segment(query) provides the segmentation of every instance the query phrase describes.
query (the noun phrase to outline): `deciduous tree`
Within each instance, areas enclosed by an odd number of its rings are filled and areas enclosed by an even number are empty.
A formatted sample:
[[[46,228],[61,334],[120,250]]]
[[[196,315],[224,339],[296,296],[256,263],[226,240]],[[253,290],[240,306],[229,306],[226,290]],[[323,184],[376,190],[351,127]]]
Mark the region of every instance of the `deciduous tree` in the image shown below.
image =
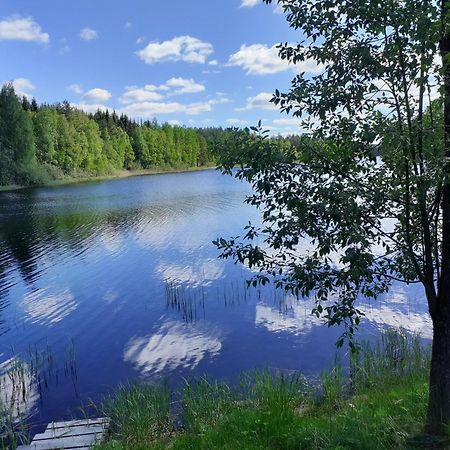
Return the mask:
[[[441,433],[450,422],[450,41],[449,4],[428,0],[278,0],[290,26],[299,32],[299,43],[284,43],[279,46],[280,57],[299,71],[286,93],[275,92],[273,101],[283,111],[302,119],[303,137],[299,148],[282,152],[259,128],[240,136],[243,152],[229,152],[223,161],[223,169],[230,174],[235,164],[241,165],[236,175],[253,183],[254,193],[247,201],[263,210],[263,227],[248,226],[244,238],[216,241],[226,257],[231,257],[259,269],[252,282],[264,284],[270,280],[300,296],[314,296],[316,303],[314,313],[325,318],[329,325],[345,323],[344,337],[351,338],[361,319],[357,301],[361,296],[375,298],[387,291],[393,281],[422,284],[433,324],[433,339],[428,412],[428,431]],[[300,243],[307,244],[307,251],[299,251]]]

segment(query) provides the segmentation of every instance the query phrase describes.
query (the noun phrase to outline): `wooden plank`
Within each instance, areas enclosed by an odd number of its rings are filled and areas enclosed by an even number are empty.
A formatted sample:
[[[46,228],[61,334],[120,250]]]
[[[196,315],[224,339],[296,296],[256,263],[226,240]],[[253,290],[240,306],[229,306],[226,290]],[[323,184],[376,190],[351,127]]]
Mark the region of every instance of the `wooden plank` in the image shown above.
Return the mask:
[[[89,450],[94,444],[103,440],[104,435],[109,427],[110,420],[105,417],[100,418],[75,420],[60,422],[53,422],[48,425],[44,433],[37,434],[30,445],[18,447],[21,450],[49,450],[64,449]]]
[[[70,421],[55,422],[51,422],[48,426],[47,429],[51,428],[53,429],[57,428],[61,428],[81,426],[101,424],[109,425],[110,419],[105,417],[101,418],[89,419],[74,420]]]
[[[33,441],[50,439],[54,439],[60,437],[68,437],[70,436],[75,437],[79,435],[99,434],[103,434],[105,431],[105,427],[102,423],[98,425],[81,426],[62,428],[47,428],[44,433],[38,434],[34,437]]]
[[[64,438],[51,439],[34,441],[30,444],[29,448],[32,450],[52,450],[63,449],[67,450],[74,449],[78,449],[88,447],[92,447],[95,443],[99,441],[96,435],[86,435],[82,436],[78,436],[77,438],[70,437]]]
[[[60,439],[71,438],[75,443],[78,439],[82,439],[92,437],[97,440],[101,440],[105,432],[101,431],[96,433],[79,434],[73,435],[69,434],[55,435],[52,436],[48,434],[43,433],[35,436],[32,443],[36,443],[55,440]]]
[[[85,446],[81,447],[65,447],[64,450],[88,450],[92,449],[92,446]],[[17,450],[21,449],[22,450],[36,450],[36,447],[29,445],[27,446],[25,446],[17,447]],[[50,449],[43,449],[46,450],[62,450],[58,448],[52,448]]]

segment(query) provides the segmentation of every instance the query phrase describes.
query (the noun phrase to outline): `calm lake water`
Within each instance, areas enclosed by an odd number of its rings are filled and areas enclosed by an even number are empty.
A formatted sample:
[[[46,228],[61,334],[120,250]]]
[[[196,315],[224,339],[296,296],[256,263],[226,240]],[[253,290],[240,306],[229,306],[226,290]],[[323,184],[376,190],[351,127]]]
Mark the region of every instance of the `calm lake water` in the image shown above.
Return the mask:
[[[245,289],[245,281],[250,272],[244,267],[217,258],[219,252],[212,244],[212,239],[239,235],[249,220],[259,222],[259,212],[242,202],[249,191],[249,186],[215,171],[157,175],[0,194],[0,369],[19,362],[38,365],[40,376],[30,375],[27,399],[20,407],[34,424],[42,424],[52,420],[81,415],[78,407],[90,399],[97,400],[128,379],[152,381],[162,378],[175,384],[184,378],[199,375],[236,380],[242,371],[259,368],[303,371],[307,375],[316,374],[331,364],[335,356],[335,342],[342,330],[324,327],[309,315],[313,305],[308,301],[297,302],[270,288],[263,291]],[[360,336],[373,339],[385,326],[400,326],[429,338],[431,331],[421,288],[395,286],[388,297],[365,307],[366,314]],[[1,396],[11,395],[12,385],[4,381]]]

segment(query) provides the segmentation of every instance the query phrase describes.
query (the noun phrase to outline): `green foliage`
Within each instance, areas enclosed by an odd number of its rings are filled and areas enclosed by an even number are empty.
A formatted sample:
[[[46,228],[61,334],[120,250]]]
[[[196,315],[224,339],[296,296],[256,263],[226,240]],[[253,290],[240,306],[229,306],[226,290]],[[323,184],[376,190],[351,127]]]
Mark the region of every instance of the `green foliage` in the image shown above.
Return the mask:
[[[30,102],[26,97],[18,98],[11,83],[3,86],[0,95],[0,185],[27,185],[44,184],[56,179],[71,177],[87,177],[113,173],[118,170],[188,168],[215,165],[219,153],[237,145],[233,141],[233,134],[221,128],[198,129],[174,126],[167,124],[160,125],[155,121],[138,124],[124,115],[118,116],[115,112],[99,111],[92,115],[75,109],[67,102],[51,105],[38,106],[35,98]]]
[[[12,84],[5,84],[0,91],[0,183],[5,184],[10,184],[19,183],[19,171],[30,164],[34,164],[35,158],[35,146],[32,121],[30,113],[24,110],[19,99],[15,94]]]
[[[440,207],[446,167],[444,153],[442,101],[436,88],[442,81],[440,66],[436,59],[440,34],[440,8],[433,2],[412,1],[401,2],[359,1],[348,3],[313,0],[278,0],[290,26],[303,34],[304,38],[298,45],[287,43],[279,45],[280,57],[293,64],[308,63],[315,73],[301,73],[294,78],[289,92],[276,91],[272,100],[282,111],[301,118],[305,134],[293,149],[282,149],[270,141],[260,125],[239,138],[238,151],[220,154],[222,171],[252,183],[254,193],[246,201],[262,210],[263,226],[257,228],[249,224],[243,236],[215,241],[224,258],[232,258],[255,268],[250,284],[272,282],[300,297],[313,296],[317,302],[313,314],[324,317],[329,325],[345,324],[345,333],[337,344],[342,345],[346,337],[351,339],[362,318],[357,302],[359,296],[374,298],[387,291],[393,280],[423,284],[432,312],[436,304],[441,273],[442,211]],[[238,164],[239,170],[231,171]]]
[[[252,183],[254,194],[246,201],[262,210],[263,222],[261,227],[248,226],[243,237],[220,238],[215,241],[223,256],[252,266],[255,275],[248,284],[265,284],[270,281],[300,297],[313,297],[315,302],[314,314],[325,319],[328,325],[343,324],[346,330],[336,344],[342,346],[347,337],[352,351],[356,351],[353,336],[361,320],[358,299],[364,297],[375,299],[388,290],[392,282],[419,283],[423,286],[434,329],[434,353],[430,373],[430,392],[427,429],[434,434],[445,433],[450,422],[450,355],[448,351],[450,311],[450,96],[450,3],[418,0],[397,1],[357,0],[351,2],[312,0],[262,0],[282,9],[291,28],[299,31],[299,43],[287,42],[279,45],[279,56],[288,63],[308,68],[309,74],[299,70],[287,92],[275,91],[272,102],[283,111],[301,119],[307,138],[302,139],[298,152],[279,153],[268,141],[260,125],[240,141],[243,152],[226,154],[221,164],[223,171]],[[239,171],[230,171],[238,163]]]
[[[56,150],[58,135],[58,115],[55,110],[48,108],[41,108],[33,117],[34,132],[36,144],[36,154],[38,162],[42,164],[46,163],[51,164],[56,164]]]

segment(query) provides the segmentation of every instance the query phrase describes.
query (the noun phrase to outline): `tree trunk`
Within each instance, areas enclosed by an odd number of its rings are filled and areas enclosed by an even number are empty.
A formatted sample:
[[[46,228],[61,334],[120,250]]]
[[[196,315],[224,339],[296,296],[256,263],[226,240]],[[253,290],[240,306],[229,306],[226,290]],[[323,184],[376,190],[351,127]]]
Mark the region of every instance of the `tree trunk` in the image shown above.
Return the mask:
[[[442,210],[442,263],[438,294],[437,298],[428,298],[429,309],[433,324],[433,333],[432,356],[430,371],[428,412],[427,423],[427,433],[435,435],[444,435],[450,423],[450,185],[447,178],[443,187]],[[445,106],[445,119],[450,131],[450,100]],[[446,142],[450,135],[446,131]]]
[[[444,162],[444,180],[442,204],[442,268],[438,285],[439,289],[437,299],[428,298],[429,308],[433,323],[433,335],[432,356],[430,372],[427,430],[430,434],[439,435],[447,432],[450,421],[450,58],[450,29],[448,25],[448,18],[450,10],[448,0],[441,0],[441,25],[442,33],[439,48],[442,60],[443,74],[444,120],[444,140],[446,160]]]
[[[450,331],[449,322],[450,316],[449,311],[445,312],[439,311],[440,313],[433,322],[433,333],[432,356],[430,372],[428,413],[427,422],[427,433],[434,435],[444,435],[450,422]]]

